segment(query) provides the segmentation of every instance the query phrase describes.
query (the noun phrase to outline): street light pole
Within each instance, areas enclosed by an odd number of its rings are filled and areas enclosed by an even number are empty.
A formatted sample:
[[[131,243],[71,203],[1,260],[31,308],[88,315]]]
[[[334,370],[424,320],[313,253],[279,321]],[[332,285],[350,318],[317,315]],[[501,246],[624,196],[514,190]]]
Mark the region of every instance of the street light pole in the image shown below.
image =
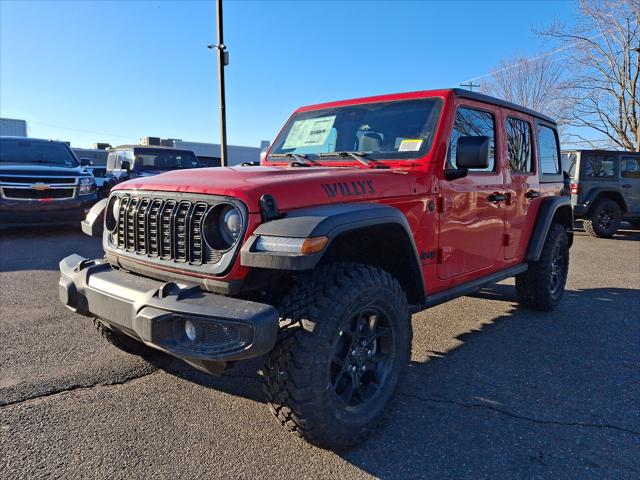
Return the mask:
[[[217,49],[219,89],[220,124],[221,128],[221,142],[220,146],[221,158],[221,166],[227,166],[227,147],[225,97],[225,85],[224,68],[229,62],[229,57],[223,38],[223,19],[222,0],[216,0],[217,18],[217,45],[208,45],[208,49]]]

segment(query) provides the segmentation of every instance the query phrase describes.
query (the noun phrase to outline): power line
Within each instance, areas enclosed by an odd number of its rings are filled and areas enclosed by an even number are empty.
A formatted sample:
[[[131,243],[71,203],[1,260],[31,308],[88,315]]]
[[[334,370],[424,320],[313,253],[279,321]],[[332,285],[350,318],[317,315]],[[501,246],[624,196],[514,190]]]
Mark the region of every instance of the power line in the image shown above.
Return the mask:
[[[28,121],[26,122],[29,124],[45,126],[58,129],[72,131],[99,135],[116,137],[125,138],[131,138],[131,135],[126,136],[126,135],[95,131],[61,126],[42,122]]]

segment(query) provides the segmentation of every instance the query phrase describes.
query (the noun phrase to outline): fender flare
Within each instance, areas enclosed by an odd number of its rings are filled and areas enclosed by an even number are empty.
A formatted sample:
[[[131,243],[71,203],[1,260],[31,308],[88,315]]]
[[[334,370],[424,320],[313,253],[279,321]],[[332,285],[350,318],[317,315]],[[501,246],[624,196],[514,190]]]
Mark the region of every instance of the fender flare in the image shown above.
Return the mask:
[[[400,210],[384,204],[364,203],[347,203],[305,208],[286,213],[284,217],[263,223],[256,229],[241,249],[241,262],[243,266],[283,270],[309,270],[314,268],[330,248],[333,241],[343,233],[373,226],[394,225],[402,228],[411,248],[414,261],[410,262],[415,266],[417,278],[423,283],[419,258],[411,229],[405,216]],[[330,238],[327,245],[321,252],[305,255],[274,252],[257,252],[253,247],[259,235],[298,238],[309,238],[323,236]]]
[[[87,214],[85,219],[81,221],[81,228],[84,234],[102,239],[104,226],[104,215],[109,198],[108,197],[100,200],[93,205]]]
[[[620,197],[622,201],[622,208],[624,211],[628,211],[628,205],[625,196],[620,189],[612,186],[613,187],[598,187],[590,189],[587,196],[584,200],[585,204],[589,205],[590,209],[595,203],[597,198],[602,194],[606,195],[610,194],[614,194]]]
[[[562,209],[566,209],[569,219],[568,225],[566,225],[569,238],[569,245],[571,246],[573,242],[573,216],[570,198],[562,196],[555,196],[543,198],[537,216],[529,241],[525,259],[528,261],[537,261],[540,257],[550,227],[557,212]]]

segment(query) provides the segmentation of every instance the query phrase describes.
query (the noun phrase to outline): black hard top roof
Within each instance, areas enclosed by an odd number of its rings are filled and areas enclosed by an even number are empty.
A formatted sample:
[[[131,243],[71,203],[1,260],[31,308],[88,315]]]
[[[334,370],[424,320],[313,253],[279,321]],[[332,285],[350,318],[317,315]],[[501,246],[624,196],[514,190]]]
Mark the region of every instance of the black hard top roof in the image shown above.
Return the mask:
[[[548,116],[541,113],[519,105],[494,97],[476,92],[458,88],[453,89],[456,96],[490,104],[506,108],[530,115],[555,125],[558,123],[555,120]]]

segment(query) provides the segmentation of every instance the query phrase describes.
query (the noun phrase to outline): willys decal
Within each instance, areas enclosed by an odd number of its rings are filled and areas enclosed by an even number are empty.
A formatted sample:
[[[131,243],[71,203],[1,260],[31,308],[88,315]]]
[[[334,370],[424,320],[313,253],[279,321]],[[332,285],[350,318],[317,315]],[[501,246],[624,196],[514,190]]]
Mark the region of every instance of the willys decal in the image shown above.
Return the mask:
[[[329,198],[334,198],[339,195],[346,197],[363,195],[376,193],[372,180],[368,180],[366,181],[338,182],[329,184],[320,184]]]

